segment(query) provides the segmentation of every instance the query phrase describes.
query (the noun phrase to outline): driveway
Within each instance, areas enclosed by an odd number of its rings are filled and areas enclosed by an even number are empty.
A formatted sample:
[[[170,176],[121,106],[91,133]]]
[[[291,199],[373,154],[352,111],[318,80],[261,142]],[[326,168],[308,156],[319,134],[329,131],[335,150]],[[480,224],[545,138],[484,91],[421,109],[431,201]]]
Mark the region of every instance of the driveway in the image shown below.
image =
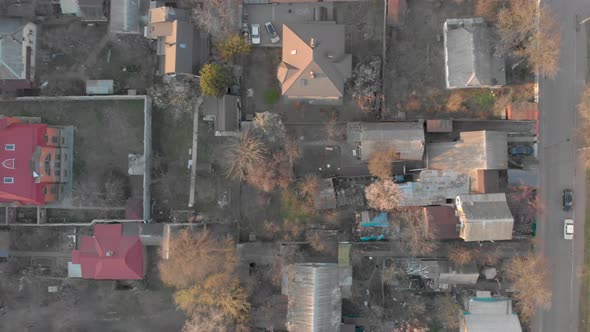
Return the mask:
[[[264,24],[269,21],[272,22],[279,35],[282,39],[282,28],[283,24],[305,23],[314,21],[314,8],[326,7],[328,15],[327,20],[334,20],[333,15],[333,7],[332,3],[326,2],[318,3],[283,3],[261,4],[245,4],[244,8],[249,26],[252,24],[260,24],[261,42],[259,46],[270,47],[282,47],[282,40],[278,43],[274,44],[270,41],[270,36],[266,30]]]
[[[539,238],[541,243],[538,250],[548,258],[551,273],[552,307],[547,311],[540,311],[533,323],[533,330],[552,332],[578,331],[579,319],[580,284],[576,272],[583,259],[584,236],[585,170],[582,163],[577,158],[575,138],[577,117],[576,108],[585,79],[587,70],[586,57],[586,31],[584,27],[577,32],[575,28],[575,13],[590,15],[590,6],[584,0],[553,0],[542,2],[552,10],[556,21],[561,23],[561,44],[560,71],[554,80],[539,78],[539,100],[541,112],[540,147],[539,151],[541,184],[539,192],[546,211],[539,218]],[[577,193],[574,212],[564,212],[561,207],[562,189],[571,188]],[[577,233],[573,241],[563,240],[563,219],[574,217]]]

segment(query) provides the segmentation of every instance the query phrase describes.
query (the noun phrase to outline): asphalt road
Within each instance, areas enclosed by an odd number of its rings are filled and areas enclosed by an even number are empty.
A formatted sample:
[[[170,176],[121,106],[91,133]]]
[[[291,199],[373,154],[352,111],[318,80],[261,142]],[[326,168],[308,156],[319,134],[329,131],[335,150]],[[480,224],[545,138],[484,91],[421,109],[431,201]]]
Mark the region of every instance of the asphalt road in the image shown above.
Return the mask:
[[[547,311],[539,311],[533,322],[533,330],[552,332],[578,331],[579,319],[580,282],[577,276],[577,269],[583,258],[583,233],[585,193],[585,172],[580,162],[576,160],[575,130],[577,119],[575,108],[584,84],[587,70],[586,57],[586,29],[582,26],[580,31],[576,31],[575,15],[579,14],[582,19],[590,15],[590,2],[586,0],[543,0],[543,4],[549,7],[560,24],[562,33],[561,44],[560,71],[555,79],[539,78],[539,99],[541,114],[539,155],[540,159],[540,195],[545,207],[543,215],[538,218],[538,236],[541,241],[539,249],[548,259],[551,271],[552,307]],[[564,212],[561,207],[562,190],[570,187],[575,193],[575,208],[573,212]],[[563,239],[563,219],[574,217],[576,234],[573,242]]]

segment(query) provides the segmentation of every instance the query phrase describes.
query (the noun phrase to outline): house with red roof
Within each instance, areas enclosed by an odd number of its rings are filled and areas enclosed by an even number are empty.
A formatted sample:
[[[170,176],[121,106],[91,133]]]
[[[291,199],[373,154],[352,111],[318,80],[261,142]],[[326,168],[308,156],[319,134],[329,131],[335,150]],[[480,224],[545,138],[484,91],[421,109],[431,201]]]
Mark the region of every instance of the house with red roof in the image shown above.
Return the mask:
[[[67,184],[71,184],[72,146],[73,134],[73,128],[53,126],[40,123],[27,123],[19,118],[5,117],[0,119],[0,203],[15,203],[19,205],[42,205],[62,199]]]
[[[99,224],[94,227],[94,236],[88,236],[82,237],[79,249],[72,252],[72,260],[68,265],[68,275],[71,277],[77,277],[87,279],[112,280],[134,280],[143,279],[145,272],[144,248],[139,235],[128,236],[123,234],[123,224]]]

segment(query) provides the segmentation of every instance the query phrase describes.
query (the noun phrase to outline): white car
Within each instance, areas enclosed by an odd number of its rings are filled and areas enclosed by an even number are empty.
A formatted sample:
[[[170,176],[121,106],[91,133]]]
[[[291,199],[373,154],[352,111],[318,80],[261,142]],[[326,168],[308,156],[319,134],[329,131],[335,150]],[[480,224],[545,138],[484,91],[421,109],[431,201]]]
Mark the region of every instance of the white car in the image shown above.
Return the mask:
[[[251,34],[252,44],[258,45],[259,43],[260,45],[260,25],[258,24],[252,24],[251,27]]]
[[[564,239],[568,240],[572,240],[574,236],[574,221],[571,219],[566,219],[564,222]]]

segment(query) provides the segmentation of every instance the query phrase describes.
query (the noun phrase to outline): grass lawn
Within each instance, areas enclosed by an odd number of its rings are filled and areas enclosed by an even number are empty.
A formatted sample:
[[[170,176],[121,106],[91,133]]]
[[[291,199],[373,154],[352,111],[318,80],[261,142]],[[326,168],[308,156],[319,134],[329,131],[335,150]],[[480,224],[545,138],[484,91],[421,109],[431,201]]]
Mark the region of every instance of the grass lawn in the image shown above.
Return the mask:
[[[590,261],[590,196],[586,195],[586,210],[584,228],[584,238],[585,242],[584,249],[584,265],[583,267],[585,272],[582,277],[582,293],[580,307],[580,331],[590,331],[590,319],[586,318],[590,316],[590,272]],[[590,169],[587,169],[586,186],[590,189]]]

